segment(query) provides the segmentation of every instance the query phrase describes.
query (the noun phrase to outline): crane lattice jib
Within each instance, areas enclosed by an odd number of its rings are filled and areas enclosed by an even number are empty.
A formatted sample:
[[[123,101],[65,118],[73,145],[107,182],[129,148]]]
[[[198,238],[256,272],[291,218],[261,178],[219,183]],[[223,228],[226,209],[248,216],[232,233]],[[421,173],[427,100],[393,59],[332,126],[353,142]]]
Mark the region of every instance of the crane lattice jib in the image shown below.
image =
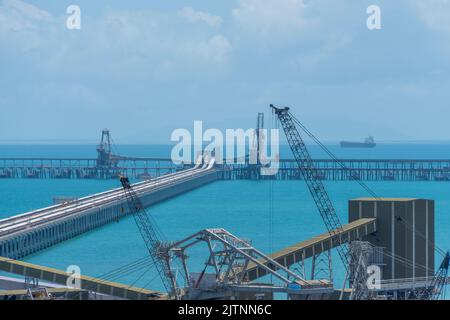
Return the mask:
[[[450,256],[449,252],[447,252],[438,270],[431,281],[429,285],[426,289],[419,293],[418,298],[422,300],[439,300],[444,293],[445,288],[444,288],[447,283],[447,279],[450,260]]]
[[[172,272],[168,264],[166,251],[163,248],[162,243],[156,229],[149,217],[140,198],[133,189],[127,177],[119,177],[126,195],[126,199],[129,210],[134,219],[151,257],[154,267],[156,268],[165,288],[169,294],[175,294],[176,286]]]
[[[275,112],[281,124],[292,152],[315,203],[329,233],[332,236],[343,230],[342,225],[322,181],[318,176],[312,159],[289,111],[289,108],[277,108],[271,105]],[[336,248],[343,263],[345,268],[348,269],[349,259],[348,248],[343,244],[347,241],[338,237],[332,239],[338,243]]]

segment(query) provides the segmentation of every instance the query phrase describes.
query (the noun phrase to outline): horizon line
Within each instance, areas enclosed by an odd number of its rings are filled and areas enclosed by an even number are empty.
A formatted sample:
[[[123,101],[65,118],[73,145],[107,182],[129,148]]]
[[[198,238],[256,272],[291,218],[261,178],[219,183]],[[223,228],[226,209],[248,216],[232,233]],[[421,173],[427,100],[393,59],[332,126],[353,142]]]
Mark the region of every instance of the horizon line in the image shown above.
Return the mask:
[[[78,140],[64,139],[0,139],[0,145],[66,145],[64,144],[72,145],[98,145],[99,141],[91,139],[82,139]],[[450,139],[398,139],[400,140],[392,139],[384,139],[376,141],[377,145],[380,144],[425,144],[423,143],[432,144],[450,144]],[[174,145],[178,142],[149,142],[151,143],[143,142],[118,142],[116,139],[115,144],[116,145]],[[327,140],[325,139],[320,142],[328,144],[338,144],[343,140]],[[305,144],[316,144],[311,140],[305,139]],[[280,142],[280,145],[284,146],[288,146],[288,142]]]

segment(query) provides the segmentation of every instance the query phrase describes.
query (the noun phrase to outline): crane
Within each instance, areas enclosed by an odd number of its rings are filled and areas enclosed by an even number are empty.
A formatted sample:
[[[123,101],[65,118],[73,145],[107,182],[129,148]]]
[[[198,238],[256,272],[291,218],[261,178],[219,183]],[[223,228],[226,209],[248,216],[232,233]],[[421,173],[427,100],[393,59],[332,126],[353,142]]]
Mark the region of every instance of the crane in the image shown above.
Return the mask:
[[[318,210],[323,220],[330,235],[332,236],[343,230],[342,225],[321,179],[317,177],[314,163],[296,126],[297,120],[291,114],[288,107],[278,108],[271,104],[270,106],[274,111],[280,122],[289,144],[291,150],[315,203]],[[337,250],[345,268],[348,270],[349,256],[348,248],[342,245],[340,237],[336,237],[333,241],[338,241]]]
[[[417,298],[423,300],[439,300],[444,293],[444,287],[447,283],[447,279],[450,260],[450,253],[447,251],[441,263],[439,268],[436,272],[429,285],[425,289],[421,291],[417,294]]]
[[[271,104],[270,106],[273,110],[282,126],[284,132],[292,152],[302,175],[319,212],[326,226],[328,233],[332,236],[332,241],[336,244],[336,248],[340,258],[348,274],[353,271],[352,292],[349,299],[368,299],[372,296],[366,286],[367,274],[363,264],[359,265],[363,257],[363,252],[356,256],[354,252],[350,252],[349,248],[345,245],[346,241],[339,236],[333,237],[344,230],[338,215],[334,207],[322,181],[317,175],[313,160],[298,130],[296,125],[302,128],[308,135],[313,136],[290,112],[290,107],[279,108]],[[356,268],[349,270],[351,261],[356,262]]]
[[[160,235],[156,225],[152,222],[144,207],[142,202],[130,183],[129,179],[124,176],[119,176],[119,178],[125,193],[128,208],[134,219],[151,257],[154,265],[162,281],[165,288],[170,295],[177,295],[176,290],[176,279],[170,267],[168,254],[164,242],[161,241],[162,235]]]
[[[314,137],[291,113],[289,107],[279,108],[271,104],[270,106],[274,111],[278,118],[282,126],[292,152],[300,170],[330,235],[342,230],[342,225],[323,184],[322,180],[317,177],[313,161],[298,130],[296,124],[300,127],[310,136]],[[336,237],[337,245],[337,250],[345,268],[349,270],[350,260],[358,261],[354,271],[355,273],[351,297],[358,299],[370,298],[371,294],[365,284],[367,275],[364,269],[364,263],[360,262],[364,260],[364,253],[350,252],[343,242],[340,237]],[[438,270],[429,285],[424,289],[416,294],[417,298],[429,300],[438,300],[444,291],[444,287],[447,283],[447,278],[450,259],[449,252],[447,252]]]

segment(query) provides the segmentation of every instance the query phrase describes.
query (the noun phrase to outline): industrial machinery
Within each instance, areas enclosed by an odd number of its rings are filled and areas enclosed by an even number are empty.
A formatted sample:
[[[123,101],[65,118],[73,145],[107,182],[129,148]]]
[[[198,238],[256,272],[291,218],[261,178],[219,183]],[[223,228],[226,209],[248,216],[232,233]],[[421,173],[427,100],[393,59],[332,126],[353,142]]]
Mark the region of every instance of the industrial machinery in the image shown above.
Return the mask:
[[[255,144],[254,148],[256,151],[256,157],[257,157],[255,162],[256,164],[260,164],[261,157],[262,155],[262,151],[261,149],[263,145],[265,139],[263,129],[264,131],[264,113],[258,113],[257,119],[257,123],[255,133],[254,145]]]
[[[118,161],[123,157],[113,154],[112,146],[113,146],[112,140],[109,129],[102,130],[102,135],[100,143],[97,147],[97,157],[96,168],[98,177],[102,179],[106,179],[112,176],[116,176],[118,168],[117,169]]]
[[[333,293],[332,281],[322,280],[306,280],[304,275],[299,275],[252,246],[251,242],[237,237],[224,229],[218,228],[202,230],[178,242],[170,243],[163,241],[163,237],[145,210],[143,204],[127,178],[122,176],[120,179],[127,198],[127,204],[133,216],[164,286],[171,297],[178,299],[242,299],[273,298],[273,293],[287,293],[289,297],[300,300],[303,294]],[[374,249],[370,243],[363,241],[351,241],[347,236],[342,236],[344,229],[329,197],[322,180],[317,176],[313,161],[297,128],[308,130],[289,112],[289,108],[278,108],[271,105],[282,126],[297,164],[329,233],[333,244],[336,248],[350,279],[351,292],[349,298],[356,300],[379,298],[375,291],[369,290],[367,282],[368,277],[367,268],[373,261]],[[446,284],[449,264],[449,254],[447,253],[439,269],[429,284],[423,289],[411,291],[412,299],[438,299],[443,292],[443,288]],[[197,258],[199,251],[198,244],[206,244],[205,248],[207,257],[203,270],[199,273],[191,273],[188,264],[188,251],[194,248]],[[259,270],[257,278],[259,282],[249,281],[249,270]],[[258,117],[258,126],[262,126],[262,118]],[[305,131],[308,135],[312,135],[309,131]],[[179,278],[184,278],[183,284]],[[176,264],[182,266],[177,269]]]
[[[224,229],[204,229],[182,240],[172,244],[168,248],[168,263],[181,262],[182,267],[181,276],[185,281],[182,287],[176,289],[180,292],[183,299],[193,300],[214,299],[272,299],[274,293],[285,293],[291,296],[299,296],[317,293],[321,294],[332,293],[333,285],[326,281],[314,281],[306,280],[297,274],[255,248],[248,240],[241,239]],[[201,243],[208,257],[201,273],[191,273],[188,264],[188,250],[195,251],[198,255]],[[251,282],[248,278],[248,269],[253,266],[259,266],[260,282]],[[170,269],[175,270],[174,265]]]
[[[257,179],[255,180],[261,179],[261,160],[264,156],[263,149],[265,136],[264,135],[264,113],[258,113],[256,125],[254,132],[253,138],[253,142],[249,151],[249,154],[245,156],[246,160],[248,164],[249,171],[248,175],[250,179]]]
[[[329,197],[322,180],[317,177],[313,161],[299,132],[296,126],[297,121],[291,114],[288,107],[280,108],[270,105],[277,116],[282,126],[292,152],[315,203],[330,235],[336,234],[338,231],[342,231],[342,225]],[[340,245],[336,247],[340,257],[344,264],[345,268],[348,268],[349,257],[348,248],[342,245],[347,241],[338,237],[332,241],[337,241]]]
[[[306,127],[291,114],[288,107],[280,108],[270,105],[276,115],[282,126],[292,152],[300,170],[322,218],[330,235],[333,236],[337,231],[342,230],[342,225],[323,184],[320,178],[317,176],[313,161],[297,128],[298,125],[308,136],[312,138],[336,161],[338,161],[312,134]],[[351,274],[350,285],[352,289],[350,295],[350,299],[356,300],[377,298],[376,293],[369,290],[367,282],[368,278],[367,268],[370,264],[375,249],[369,243],[359,241],[350,243],[351,249],[350,251],[347,245],[349,239],[345,239],[337,237],[332,241],[336,241],[338,253],[344,265],[347,270],[347,274]],[[449,253],[447,252],[437,272],[430,282],[425,288],[417,290],[411,290],[411,298],[427,300],[437,300],[445,292],[444,287],[448,281],[447,277],[449,265]],[[351,177],[360,183],[366,190],[377,198],[373,191],[366,186],[355,177]]]
[[[445,293],[445,286],[447,283],[448,272],[450,260],[450,254],[448,251],[442,261],[439,268],[427,287],[424,289],[416,293],[416,298],[422,300],[439,300]]]
[[[371,259],[373,255],[374,248],[369,242],[363,241],[352,241],[350,244],[350,251],[349,249],[351,263],[350,264],[350,272],[353,276],[350,280],[350,285],[352,289],[350,293],[349,300],[358,300],[369,299],[372,295],[367,285],[367,279],[368,281],[367,272],[368,268],[372,263]]]
[[[271,104],[270,105],[282,126],[284,132],[292,152],[303,177],[313,198],[313,199],[330,235],[332,236],[343,230],[342,225],[323,183],[321,178],[317,176],[313,161],[297,128],[297,124],[304,130],[306,129],[290,112],[288,107],[278,108]],[[336,248],[345,268],[349,271],[349,266],[351,261],[347,244],[348,240],[340,237],[335,237],[332,241],[336,243]],[[358,278],[354,282],[352,298],[364,299],[368,290],[364,290],[357,284],[365,283],[363,278],[367,276],[367,272],[358,272],[352,275]],[[358,257],[357,261],[362,261]]]
[[[97,166],[100,168],[106,169],[111,167],[113,154],[112,153],[112,148],[110,132],[108,129],[104,129],[103,131],[102,129],[102,134],[100,143],[97,147],[97,154],[98,152],[97,161]]]
[[[167,250],[165,250],[165,245],[162,239],[163,237],[156,224],[152,222],[150,217],[147,213],[142,202],[130,183],[129,179],[124,176],[120,176],[120,180],[126,196],[127,205],[138,227],[140,233],[151,256],[154,267],[156,268],[165,288],[169,295],[175,296],[177,295],[176,288],[176,281],[168,263],[167,254]]]
[[[205,229],[185,239],[172,244],[162,241],[162,235],[147,213],[141,200],[134,190],[127,177],[121,176],[120,181],[125,192],[128,207],[135,221],[165,288],[171,297],[178,299],[228,299],[232,297],[255,296],[272,298],[274,292],[283,292],[293,295],[317,293],[329,293],[334,289],[328,281],[308,281],[256,249],[251,245],[249,241],[243,240],[223,229]],[[197,274],[189,273],[186,250],[199,243],[206,243],[209,255],[203,271]],[[251,283],[246,279],[247,269],[250,264],[258,265],[264,271],[264,275],[278,280],[279,285],[274,285],[270,283],[258,284]],[[181,274],[186,281],[180,287],[177,282],[176,263],[180,263],[183,270]],[[215,273],[206,273],[208,267],[212,267]]]

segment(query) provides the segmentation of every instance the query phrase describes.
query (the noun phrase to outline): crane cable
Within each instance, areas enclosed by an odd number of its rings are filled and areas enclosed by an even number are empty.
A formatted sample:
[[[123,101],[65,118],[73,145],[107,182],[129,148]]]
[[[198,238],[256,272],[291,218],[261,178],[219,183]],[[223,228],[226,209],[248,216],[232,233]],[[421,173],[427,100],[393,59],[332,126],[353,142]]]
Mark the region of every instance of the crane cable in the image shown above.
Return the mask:
[[[167,238],[160,228],[153,215],[149,214],[143,205],[141,209],[148,218],[150,222],[155,233],[159,243],[167,243]],[[136,191],[132,187],[131,189],[124,191],[121,196],[121,200],[124,200],[130,211],[133,211],[132,208],[134,204],[134,198],[138,199],[140,204],[141,202],[140,197]],[[119,153],[115,143],[111,136],[110,137],[112,147],[116,150],[117,154]],[[155,267],[156,262],[153,256],[150,256],[152,265],[151,267]],[[133,218],[135,221],[140,218],[136,214],[132,214]],[[188,280],[184,274],[185,273],[181,273],[183,279],[187,282]],[[180,263],[177,259],[175,262],[178,268],[180,268]],[[143,276],[147,272],[144,272]]]
[[[135,190],[132,188],[123,191],[121,197],[122,201],[125,201],[126,205],[131,212],[133,212],[133,208],[136,204],[134,199],[138,200],[137,204],[142,208],[139,208],[149,221],[157,239],[157,244],[162,244],[167,243],[167,239],[154,218],[153,215],[149,214],[142,203],[139,196]],[[130,215],[132,215],[133,220],[135,220],[137,226],[140,226],[139,222],[141,217],[134,213]],[[156,263],[156,258],[154,257],[152,252],[149,252],[152,263],[152,267],[155,267]],[[144,272],[141,277],[143,277],[146,272]],[[156,246],[152,243],[152,247]],[[183,273],[183,278],[186,278]],[[169,270],[172,271],[172,268]],[[147,249],[150,250],[150,248]]]
[[[410,260],[393,253],[387,250],[383,250],[383,255],[387,256],[388,258],[392,258],[396,261],[407,266],[419,268],[425,270],[425,272],[430,272],[434,277],[436,272],[433,268],[425,266],[416,262],[414,263]],[[445,300],[446,293],[447,289],[445,285],[444,288],[442,295],[442,299]],[[373,249],[375,246],[369,243],[369,244]],[[428,275],[424,278],[428,279],[430,278]]]
[[[273,179],[270,179],[269,184],[269,234],[269,238],[270,252],[274,252],[274,183]],[[271,120],[271,127],[277,127],[277,122],[274,116],[274,115],[272,111]],[[273,275],[271,273],[270,277],[272,283],[273,280]],[[273,150],[270,150],[271,154],[272,154]],[[268,137],[265,138],[268,139]]]
[[[149,214],[143,205],[141,209],[148,218],[152,226],[153,231],[154,231],[159,243],[167,243],[167,239],[166,237],[160,228],[153,215]],[[140,204],[141,202],[139,196],[135,190],[132,188],[128,190],[123,192],[121,196],[121,200],[124,200],[130,211],[133,211],[132,208],[134,204],[134,198],[138,199]],[[109,135],[110,141],[111,152],[115,151],[117,155],[119,155],[119,151],[116,144],[111,135]],[[142,274],[140,278],[141,278],[153,267],[154,269],[156,261],[155,261],[154,257],[150,256],[151,260],[150,263],[150,267]],[[133,218],[136,223],[139,217],[132,213]],[[182,277],[187,281],[185,276],[182,272]]]
[[[97,284],[102,284],[110,282],[123,277],[129,275],[145,268],[145,269],[153,267],[154,265],[149,256],[144,257],[136,260],[132,262],[114,269],[108,272],[96,277],[96,279],[101,280],[90,286],[83,289],[85,290],[92,291],[99,285]],[[75,297],[78,293],[74,293]]]
[[[142,279],[144,275],[148,273],[148,272],[153,269],[150,267],[146,269],[145,269],[143,273],[128,286],[128,288],[130,288],[134,286],[138,281]],[[156,275],[159,276],[159,274]]]
[[[150,255],[145,257],[137,260],[131,263],[121,266],[97,277],[95,278],[99,279],[104,282],[110,281],[113,279],[117,279],[127,275],[143,269],[149,266],[153,265],[153,260],[152,262]]]
[[[156,274],[155,276],[143,285],[141,292],[144,290],[145,290],[146,287],[155,280],[159,277],[159,274]]]
[[[270,225],[271,239],[270,237],[271,244],[270,242],[271,248],[271,252],[274,252],[274,195],[275,191],[274,184],[274,180],[270,178]],[[277,129],[278,125],[278,123],[272,113],[272,120],[275,125],[275,129]],[[267,136],[266,139],[268,138]],[[272,149],[271,152],[272,154]]]
[[[308,128],[304,125],[289,111],[289,114],[292,118],[295,123],[316,143],[323,151],[329,155],[331,159],[335,161],[342,169],[347,170],[349,169],[317,138],[314,134],[310,132]],[[378,200],[383,200],[377,194],[358,177],[351,173],[350,177],[355,181],[373,197]],[[447,252],[442,249],[433,242],[425,237],[421,232],[415,230],[413,231],[426,241],[428,241],[443,258]],[[399,217],[397,217],[397,221],[400,221],[404,223],[406,227],[412,231],[412,226],[408,225],[408,223]]]

